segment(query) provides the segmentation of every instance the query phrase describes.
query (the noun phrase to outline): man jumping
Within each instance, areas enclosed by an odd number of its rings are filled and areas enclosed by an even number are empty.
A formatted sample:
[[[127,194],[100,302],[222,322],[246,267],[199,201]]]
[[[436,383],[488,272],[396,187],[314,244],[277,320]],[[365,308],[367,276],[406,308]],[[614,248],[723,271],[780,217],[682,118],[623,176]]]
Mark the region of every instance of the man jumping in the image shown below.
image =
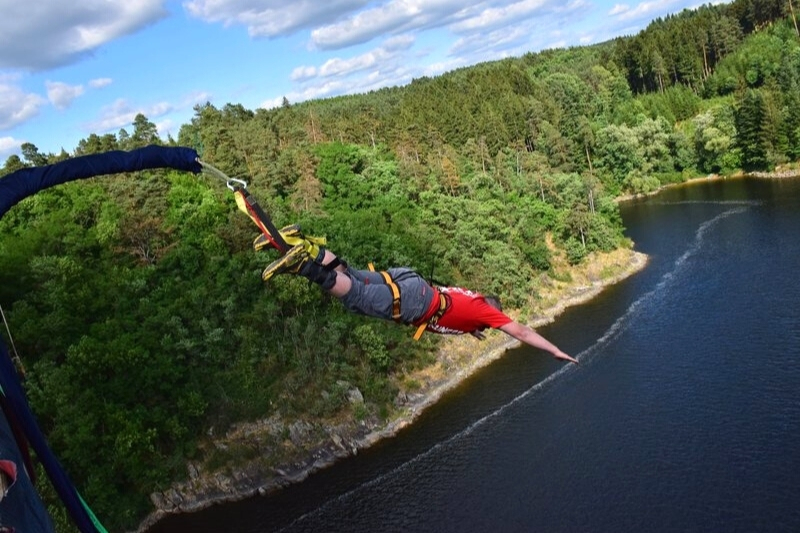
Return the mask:
[[[426,330],[441,334],[458,334],[469,333],[479,339],[484,339],[483,331],[489,328],[498,329],[526,344],[551,353],[555,358],[578,364],[577,360],[567,354],[529,327],[513,320],[504,313],[498,299],[461,288],[433,286],[410,268],[391,268],[384,272],[353,269],[324,246],[326,239],[304,236],[296,224],[280,229],[281,237],[293,247],[264,270],[262,277],[266,282],[276,274],[289,273],[305,277],[339,299],[349,311],[377,318],[390,319],[417,327],[416,339]],[[254,249],[260,250],[271,245],[265,235],[259,235],[254,242]]]

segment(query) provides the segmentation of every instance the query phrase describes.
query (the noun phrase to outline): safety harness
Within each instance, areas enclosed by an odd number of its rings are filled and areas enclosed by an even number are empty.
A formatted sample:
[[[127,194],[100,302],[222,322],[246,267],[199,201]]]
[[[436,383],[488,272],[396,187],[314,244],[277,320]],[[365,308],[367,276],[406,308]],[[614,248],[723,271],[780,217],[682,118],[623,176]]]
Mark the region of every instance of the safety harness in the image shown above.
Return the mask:
[[[431,285],[434,291],[434,298],[438,300],[438,306],[435,311],[431,316],[412,323],[410,324],[417,327],[413,338],[415,341],[419,339],[429,326],[435,324],[445,312],[449,305],[449,301],[446,295],[440,291],[433,285]],[[397,282],[403,278],[394,279],[387,271],[378,271],[387,287],[388,286],[392,294],[392,319],[399,323],[405,323],[401,317],[401,292]],[[369,271],[376,272],[374,265],[368,262]],[[416,273],[408,272],[416,275]],[[405,273],[400,275],[405,276]]]

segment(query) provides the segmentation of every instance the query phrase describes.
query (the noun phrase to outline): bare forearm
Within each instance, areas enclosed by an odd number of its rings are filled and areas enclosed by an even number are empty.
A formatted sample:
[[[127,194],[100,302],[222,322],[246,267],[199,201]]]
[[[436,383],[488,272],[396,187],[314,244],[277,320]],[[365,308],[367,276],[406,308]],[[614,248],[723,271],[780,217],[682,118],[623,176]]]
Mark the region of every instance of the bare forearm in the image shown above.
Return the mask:
[[[547,351],[555,355],[556,353],[561,352],[559,348],[529,327],[522,326],[521,334],[517,338],[521,341],[529,345],[542,350]]]
[[[551,353],[554,357],[572,362],[577,364],[577,360],[569,356],[548,340],[529,327],[516,322],[512,322],[500,328],[500,329],[515,338],[531,346]]]

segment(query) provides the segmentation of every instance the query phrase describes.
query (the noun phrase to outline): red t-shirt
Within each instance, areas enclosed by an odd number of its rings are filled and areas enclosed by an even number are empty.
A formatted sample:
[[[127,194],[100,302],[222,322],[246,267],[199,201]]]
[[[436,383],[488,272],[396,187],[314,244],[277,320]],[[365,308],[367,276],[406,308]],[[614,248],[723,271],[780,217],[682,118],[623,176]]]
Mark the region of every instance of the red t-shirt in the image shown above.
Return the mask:
[[[481,294],[460,288],[448,287],[439,287],[438,290],[448,296],[450,300],[450,304],[445,312],[435,324],[429,324],[427,330],[442,334],[460,334],[472,332],[484,327],[499,328],[511,322],[511,318],[487,303]]]

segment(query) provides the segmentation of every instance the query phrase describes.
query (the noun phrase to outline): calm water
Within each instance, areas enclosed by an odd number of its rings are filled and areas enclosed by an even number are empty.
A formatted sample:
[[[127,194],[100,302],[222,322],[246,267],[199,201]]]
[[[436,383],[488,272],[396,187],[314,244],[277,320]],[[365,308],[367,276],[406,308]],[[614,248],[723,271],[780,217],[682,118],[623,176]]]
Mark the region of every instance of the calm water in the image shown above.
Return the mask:
[[[684,186],[623,207],[623,215],[637,249],[652,256],[647,269],[606,291],[591,302],[571,310],[541,332],[582,360],[581,368],[566,367],[527,348],[513,350],[427,412],[412,428],[351,460],[345,461],[272,498],[256,498],[162,521],[152,532],[398,532],[686,532],[800,532],[800,191],[800,180],[732,180]]]

